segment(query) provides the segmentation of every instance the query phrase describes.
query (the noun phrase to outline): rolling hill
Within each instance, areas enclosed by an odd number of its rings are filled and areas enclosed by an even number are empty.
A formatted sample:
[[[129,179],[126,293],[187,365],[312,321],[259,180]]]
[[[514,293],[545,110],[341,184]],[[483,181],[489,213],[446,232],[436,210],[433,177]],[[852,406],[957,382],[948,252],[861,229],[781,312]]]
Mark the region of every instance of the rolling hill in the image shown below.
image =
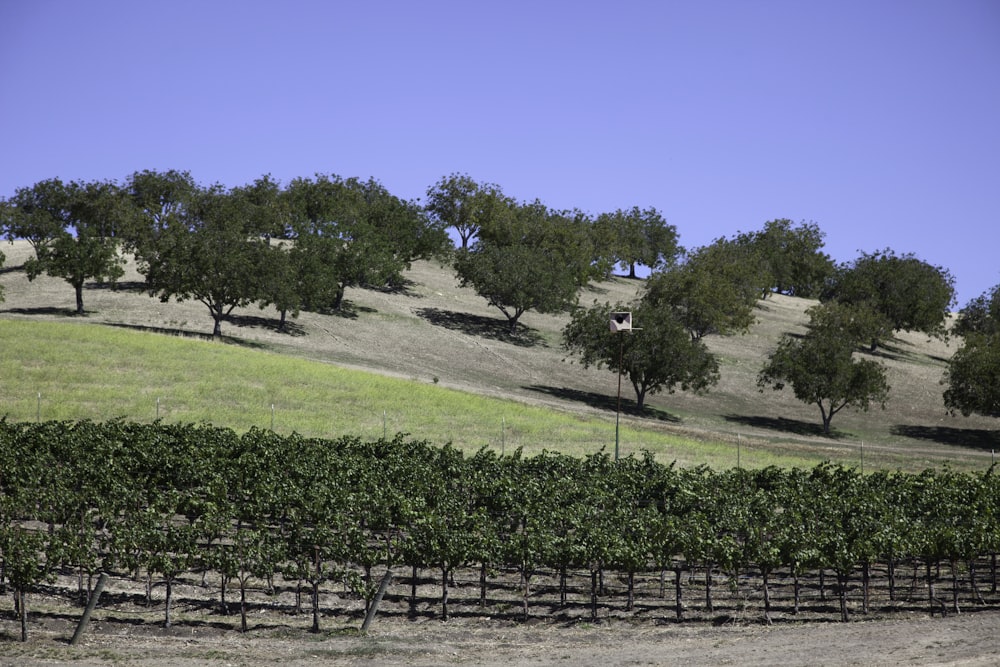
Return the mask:
[[[3,386],[0,390],[0,414],[14,420],[41,417],[41,395],[59,396],[61,366],[74,363],[75,387],[109,383],[96,377],[106,358],[131,345],[113,335],[139,336],[145,342],[114,362],[123,368],[140,367],[143,350],[166,348],[164,333],[188,346],[122,383],[127,394],[145,393],[147,404],[157,406],[138,416],[115,411],[116,405],[96,405],[102,398],[60,406],[59,418],[204,419],[206,413],[171,411],[171,399],[154,396],[163,376],[179,373],[172,386],[187,388],[208,403],[231,401],[233,392],[183,374],[227,376],[265,356],[302,364],[265,371],[282,377],[278,399],[271,388],[271,421],[300,376],[302,411],[293,428],[308,433],[307,416],[325,404],[335,413],[341,397],[325,399],[310,369],[318,365],[359,373],[349,382],[368,383],[371,373],[403,384],[369,387],[365,404],[349,409],[365,416],[327,422],[351,431],[380,436],[385,429],[436,439],[445,437],[461,447],[524,446],[527,452],[544,448],[580,453],[614,445],[617,376],[605,370],[583,368],[560,347],[560,332],[568,317],[526,313],[520,336],[508,337],[503,317],[470,289],[460,287],[449,269],[433,262],[416,262],[400,291],[349,289],[344,312],[335,314],[302,313],[284,333],[278,332],[276,312],[253,307],[239,311],[222,328],[230,345],[204,344],[212,325],[206,308],[198,302],[162,302],[148,296],[133,265],[116,288],[89,284],[84,295],[86,317],[73,317],[73,291],[64,281],[43,276],[30,283],[18,268],[32,251],[25,241],[2,246],[8,260],[0,271],[6,301],[0,304]],[[708,337],[707,344],[719,357],[723,379],[703,397],[680,393],[651,396],[644,414],[634,415],[630,385],[623,383],[623,443],[626,453],[646,449],[685,465],[783,465],[831,459],[873,467],[916,469],[948,463],[959,468],[987,467],[1000,446],[1000,424],[988,418],[949,416],[942,404],[940,379],[956,343],[927,339],[921,334],[902,334],[877,355],[889,369],[890,400],[886,410],[838,413],[832,437],[822,437],[818,408],[797,402],[790,390],[759,392],[755,382],[757,372],[783,332],[804,330],[805,311],[814,301],[776,295],[759,303],[758,322],[746,336]],[[627,301],[641,289],[641,282],[617,277],[583,292],[580,303]],[[88,344],[65,329],[33,334],[22,326],[62,323],[103,331]],[[423,417],[432,413],[445,423],[467,416],[484,421],[479,436],[463,429],[424,425]],[[239,350],[239,357],[201,364],[220,349]],[[255,424],[268,427],[265,391]],[[439,392],[429,406],[414,407],[429,388]],[[51,348],[60,348],[68,361],[46,361]],[[247,424],[224,417],[211,421],[244,429]],[[504,407],[481,405],[480,400],[499,400]],[[252,379],[240,378],[246,387],[258,384]],[[565,425],[586,423],[581,432]]]

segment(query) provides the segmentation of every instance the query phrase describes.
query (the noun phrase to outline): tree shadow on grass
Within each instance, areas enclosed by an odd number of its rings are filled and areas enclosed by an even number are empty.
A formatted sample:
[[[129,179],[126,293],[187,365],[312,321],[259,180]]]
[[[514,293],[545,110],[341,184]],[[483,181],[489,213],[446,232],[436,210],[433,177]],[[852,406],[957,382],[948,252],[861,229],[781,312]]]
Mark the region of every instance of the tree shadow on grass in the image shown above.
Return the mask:
[[[896,424],[891,429],[891,434],[899,436],[930,441],[951,446],[968,448],[986,451],[993,451],[1000,450],[1000,428],[995,430],[977,429],[968,429],[938,426],[921,426]]]
[[[25,315],[69,317],[80,317],[74,308],[44,307],[37,307],[35,308],[15,308],[0,310],[2,312]],[[83,316],[86,317],[86,310]]]
[[[434,325],[439,326],[468,335],[504,342],[523,347],[531,347],[544,345],[544,339],[537,331],[526,327],[522,324],[518,324],[517,332],[512,335],[509,331],[509,325],[506,321],[494,318],[435,308],[423,308],[414,311],[416,315]]]
[[[280,319],[276,317],[265,317],[245,315],[230,315],[224,320],[239,328],[247,328],[247,327],[271,330],[275,332],[295,337],[305,336],[305,330],[303,326],[297,323],[287,320],[282,331]]]
[[[341,303],[340,309],[328,308],[303,308],[304,311],[327,316],[338,317],[344,319],[358,319],[361,313],[365,313],[369,314],[378,312],[376,309],[365,306],[361,306],[345,298]]]
[[[190,331],[174,328],[124,324],[125,323],[105,323],[108,326],[143,332],[209,341],[215,340],[210,333]],[[263,343],[227,336],[224,329],[219,342],[254,349],[268,349],[267,345]]]
[[[175,328],[150,326],[144,325],[136,325],[121,323],[106,323],[107,326],[142,332],[151,333],[211,341],[213,338],[210,333],[206,333],[191,331]]]
[[[532,391],[549,395],[560,399],[584,404],[597,409],[610,412],[616,412],[618,405],[616,396],[560,387],[537,385],[529,385],[522,388]],[[623,414],[654,419],[665,422],[680,423],[680,418],[665,411],[645,405],[642,410],[638,410],[635,401],[627,398],[623,395],[621,403],[621,410]]]
[[[85,288],[89,290],[105,290],[123,292],[141,293],[145,294],[149,292],[150,288],[148,284],[142,281],[119,281],[114,283],[106,282],[90,282],[85,284]]]
[[[360,288],[367,290],[387,294],[399,295],[414,298],[423,298],[423,296],[412,289],[418,284],[408,278],[404,278],[398,282],[380,286],[374,285],[364,285]]]
[[[728,422],[741,424],[752,427],[788,433],[803,436],[816,436],[834,439],[841,439],[848,436],[832,427],[830,434],[824,433],[821,423],[803,421],[794,419],[744,415],[736,415],[730,414],[723,417]]]

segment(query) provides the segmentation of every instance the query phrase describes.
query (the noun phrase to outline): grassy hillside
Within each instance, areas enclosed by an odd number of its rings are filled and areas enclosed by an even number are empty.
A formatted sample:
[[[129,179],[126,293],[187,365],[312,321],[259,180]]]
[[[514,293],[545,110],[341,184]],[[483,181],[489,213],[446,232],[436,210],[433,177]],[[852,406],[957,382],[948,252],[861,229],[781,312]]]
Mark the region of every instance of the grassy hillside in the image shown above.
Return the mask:
[[[617,375],[575,364],[558,343],[566,317],[526,313],[521,336],[507,337],[503,318],[470,290],[459,287],[450,271],[433,263],[417,263],[402,291],[348,290],[346,313],[336,315],[302,314],[285,333],[276,332],[276,313],[246,308],[222,326],[227,345],[206,341],[212,325],[207,309],[199,303],[163,303],[147,295],[133,269],[116,290],[90,285],[84,295],[87,317],[72,317],[73,291],[65,281],[42,277],[29,284],[18,268],[31,251],[26,242],[2,247],[8,258],[0,276],[7,297],[0,307],[0,414],[15,420],[125,417],[140,420],[207,421],[241,430],[253,426],[325,436],[353,433],[372,438],[401,431],[470,449],[523,447],[529,453],[546,448],[578,454],[613,448]],[[831,459],[874,467],[918,469],[947,462],[961,468],[989,466],[992,449],[1000,450],[1000,424],[986,418],[950,417],[942,406],[940,380],[952,346],[905,333],[879,356],[888,365],[892,392],[887,410],[838,414],[833,438],[822,437],[817,407],[797,403],[790,391],[759,393],[755,383],[757,371],[783,331],[802,330],[809,301],[777,296],[760,303],[758,324],[745,336],[709,338],[708,344],[720,357],[723,381],[705,397],[680,394],[651,396],[644,415],[632,414],[629,383],[623,383],[622,453],[648,449],[665,461],[720,466],[800,465]],[[587,291],[581,302],[628,300],[641,288],[638,282],[617,278]]]

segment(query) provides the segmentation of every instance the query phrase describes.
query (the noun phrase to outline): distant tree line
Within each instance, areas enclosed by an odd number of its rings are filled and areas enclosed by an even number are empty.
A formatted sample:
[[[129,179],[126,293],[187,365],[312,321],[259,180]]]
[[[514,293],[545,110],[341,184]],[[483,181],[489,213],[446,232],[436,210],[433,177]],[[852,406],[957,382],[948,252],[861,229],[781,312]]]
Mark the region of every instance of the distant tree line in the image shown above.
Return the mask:
[[[870,356],[901,330],[945,337],[947,318],[955,300],[954,280],[948,270],[888,248],[837,266],[823,250],[825,235],[816,224],[775,219],[759,230],[717,239],[704,247],[682,248],[677,230],[655,209],[634,207],[593,215],[577,210],[554,210],[539,201],[518,202],[495,184],[481,183],[464,174],[449,174],[428,188],[425,205],[396,197],[377,181],[321,174],[280,184],[267,175],[239,188],[198,184],[187,171],[134,172],[124,183],[42,181],[0,201],[0,230],[8,239],[27,239],[36,254],[23,265],[30,280],[43,273],[66,280],[75,289],[77,313],[84,313],[83,288],[87,281],[114,283],[122,276],[126,253],[134,256],[150,295],[164,300],[197,300],[209,310],[216,338],[232,310],[253,305],[276,308],[283,329],[289,314],[341,310],[348,287],[397,287],[413,260],[435,258],[451,263],[458,279],[504,315],[512,337],[524,312],[571,313],[563,343],[587,365],[604,366],[629,378],[640,410],[649,394],[675,390],[706,391],[719,380],[718,362],[703,342],[706,336],[744,333],[755,323],[758,301],[776,293],[818,299],[805,334],[785,334],[758,377],[761,389],[791,387],[798,399],[818,407],[826,433],[835,414],[846,407],[864,409],[885,404],[889,390],[884,366]],[[996,288],[965,307],[954,330],[966,342],[947,370],[946,405],[954,411],[1000,414],[996,388],[999,307]],[[651,270],[635,303],[578,305],[579,290],[593,281],[609,278],[617,267],[634,277],[638,265]],[[606,320],[612,310],[632,310],[642,333],[620,336],[610,333]],[[457,249],[449,238],[449,228],[460,238]]]

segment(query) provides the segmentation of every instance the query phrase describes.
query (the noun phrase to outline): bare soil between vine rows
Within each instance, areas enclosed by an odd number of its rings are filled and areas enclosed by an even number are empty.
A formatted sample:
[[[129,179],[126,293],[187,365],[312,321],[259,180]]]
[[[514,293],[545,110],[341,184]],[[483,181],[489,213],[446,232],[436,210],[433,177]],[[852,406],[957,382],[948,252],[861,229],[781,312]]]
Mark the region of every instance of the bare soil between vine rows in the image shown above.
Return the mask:
[[[720,576],[713,594],[715,605],[711,613],[705,609],[703,579],[684,577],[685,619],[678,622],[670,579],[661,598],[659,577],[650,574],[638,580],[636,609],[627,612],[623,583],[616,577],[608,582],[610,594],[600,597],[596,621],[591,618],[588,578],[578,572],[570,581],[568,605],[560,604],[556,577],[540,576],[532,587],[528,621],[522,619],[519,583],[510,572],[491,584],[485,609],[479,606],[476,573],[463,570],[450,594],[450,619],[441,620],[440,585],[433,570],[421,571],[415,605],[410,602],[410,579],[401,572],[386,594],[367,636],[360,635],[364,603],[337,586],[323,587],[320,632],[312,634],[308,595],[303,596],[301,613],[295,613],[295,587],[279,584],[273,594],[255,587],[249,594],[248,633],[239,633],[238,588],[228,591],[229,614],[222,612],[217,584],[192,578],[175,587],[171,628],[163,628],[164,596],[162,585],[154,586],[151,606],[147,604],[142,583],[116,577],[107,586],[84,637],[76,646],[68,645],[84,607],[73,600],[76,580],[64,578],[56,586],[28,596],[28,641],[22,644],[9,593],[0,600],[0,665],[133,665],[145,667],[192,667],[196,665],[409,665],[422,666],[455,664],[497,667],[515,665],[569,665],[587,667],[610,665],[996,665],[1000,659],[1000,612],[995,595],[987,594],[988,608],[963,597],[962,614],[929,615],[921,586],[900,575],[897,601],[890,602],[883,583],[873,587],[870,614],[861,614],[859,589],[853,586],[849,594],[851,621],[840,623],[832,581],[823,600],[814,579],[804,586],[802,612],[792,615],[788,581],[775,582],[773,624],[765,624],[758,582],[751,577],[730,588]]]

